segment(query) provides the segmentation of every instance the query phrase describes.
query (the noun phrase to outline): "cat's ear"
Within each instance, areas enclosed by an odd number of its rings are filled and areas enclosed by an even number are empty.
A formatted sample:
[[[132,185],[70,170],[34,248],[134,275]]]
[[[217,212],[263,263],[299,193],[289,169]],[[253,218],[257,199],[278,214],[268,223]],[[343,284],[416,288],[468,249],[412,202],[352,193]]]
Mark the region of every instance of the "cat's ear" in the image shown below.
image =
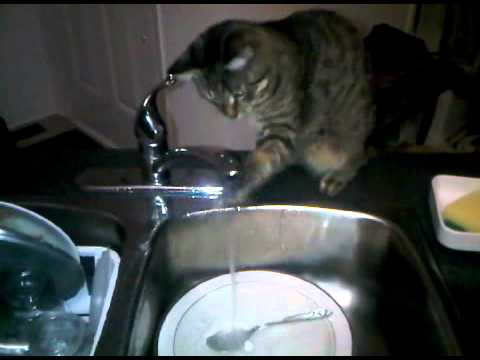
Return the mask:
[[[239,71],[245,68],[249,63],[254,56],[255,55],[253,47],[249,45],[246,45],[232,58],[225,64],[225,68],[230,71]]]

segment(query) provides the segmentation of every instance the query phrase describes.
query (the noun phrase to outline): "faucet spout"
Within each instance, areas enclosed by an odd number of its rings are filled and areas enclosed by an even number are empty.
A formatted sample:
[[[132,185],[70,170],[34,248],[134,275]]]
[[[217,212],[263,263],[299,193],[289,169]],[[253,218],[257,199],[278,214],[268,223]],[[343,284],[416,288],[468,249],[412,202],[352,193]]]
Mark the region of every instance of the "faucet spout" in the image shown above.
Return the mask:
[[[165,80],[146,96],[139,109],[135,124],[135,134],[139,145],[139,149],[143,158],[145,175],[150,183],[158,184],[158,180],[153,170],[154,165],[168,149],[167,126],[162,116],[161,116],[156,102],[158,94],[163,90],[172,86],[177,83],[176,79],[173,75],[169,74]]]
[[[143,161],[143,170],[145,178],[149,185],[160,186],[171,185],[169,181],[169,171],[182,164],[194,168],[199,166],[205,168],[209,168],[220,174],[226,185],[231,183],[230,180],[235,178],[238,173],[239,165],[239,160],[233,154],[228,151],[212,147],[198,147],[178,148],[170,149],[168,145],[166,123],[161,115],[156,102],[157,97],[160,92],[177,84],[183,82],[170,73],[163,82],[146,96],[139,109],[136,120],[135,127],[135,131]]]

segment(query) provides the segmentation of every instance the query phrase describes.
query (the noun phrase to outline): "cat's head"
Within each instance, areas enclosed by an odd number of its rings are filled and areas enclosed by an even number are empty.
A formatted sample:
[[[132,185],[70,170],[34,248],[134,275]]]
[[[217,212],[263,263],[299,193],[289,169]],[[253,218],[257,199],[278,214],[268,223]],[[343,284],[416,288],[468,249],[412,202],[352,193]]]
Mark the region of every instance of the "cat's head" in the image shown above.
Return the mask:
[[[210,28],[196,38],[193,42],[169,68],[168,73],[173,74],[180,78],[193,80],[200,95],[215,106],[230,119],[245,118],[255,112],[256,105],[264,101],[268,96],[270,85],[269,74],[271,70],[264,58],[264,51],[260,45],[262,41],[262,32],[258,27],[251,23],[240,21],[225,21]]]

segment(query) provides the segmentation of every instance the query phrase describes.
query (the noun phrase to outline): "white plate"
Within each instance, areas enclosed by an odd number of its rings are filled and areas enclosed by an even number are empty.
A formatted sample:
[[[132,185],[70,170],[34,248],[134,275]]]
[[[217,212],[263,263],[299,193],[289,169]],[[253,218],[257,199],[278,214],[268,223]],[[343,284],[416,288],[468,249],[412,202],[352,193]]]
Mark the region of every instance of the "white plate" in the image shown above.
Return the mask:
[[[232,282],[229,274],[223,275],[202,283],[183,296],[171,309],[161,327],[158,338],[157,351],[160,356],[217,355],[312,355],[331,355],[344,356],[351,355],[352,341],[349,325],[341,309],[331,297],[318,287],[297,277],[269,271],[245,271],[236,274],[237,324],[248,327],[270,321],[279,320],[287,316],[311,311],[317,308],[326,308],[334,313],[328,319],[273,326],[260,331],[252,336],[245,348],[234,352],[215,352],[206,346],[206,338],[221,329],[228,327],[232,322]]]

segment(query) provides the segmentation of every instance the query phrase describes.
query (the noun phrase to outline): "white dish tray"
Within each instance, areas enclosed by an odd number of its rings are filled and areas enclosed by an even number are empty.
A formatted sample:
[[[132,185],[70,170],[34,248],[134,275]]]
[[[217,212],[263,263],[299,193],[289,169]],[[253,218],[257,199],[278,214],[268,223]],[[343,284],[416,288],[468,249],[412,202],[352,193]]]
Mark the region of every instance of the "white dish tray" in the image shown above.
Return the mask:
[[[446,226],[442,216],[442,213],[446,206],[463,196],[480,189],[480,178],[476,178],[445,175],[438,175],[433,178],[432,183],[432,190],[430,194],[430,206],[438,241],[447,247],[456,250],[480,252],[480,233],[464,232],[454,230]]]
[[[116,252],[108,248],[103,247],[81,246],[76,246],[81,260],[89,260],[93,266],[93,276],[91,276],[91,281],[90,292],[86,283],[74,297],[65,302],[65,309],[82,317],[88,324],[88,344],[85,344],[86,349],[82,351],[82,355],[93,355],[95,351],[104,326],[116,283],[120,264],[120,257]]]

